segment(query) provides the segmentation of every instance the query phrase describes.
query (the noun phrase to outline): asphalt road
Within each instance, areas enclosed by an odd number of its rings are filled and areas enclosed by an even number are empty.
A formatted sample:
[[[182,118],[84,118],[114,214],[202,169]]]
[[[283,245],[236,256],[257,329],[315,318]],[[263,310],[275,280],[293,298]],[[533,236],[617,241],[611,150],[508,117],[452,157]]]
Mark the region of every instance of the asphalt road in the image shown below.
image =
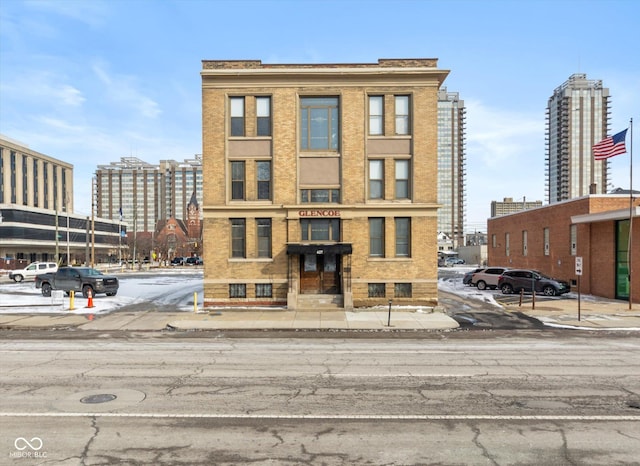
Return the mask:
[[[487,339],[460,338],[434,333],[429,340],[341,339],[337,338],[263,339],[218,337],[190,339],[130,336],[116,339],[106,335],[89,340],[0,340],[0,426],[0,464],[170,464],[347,465],[370,464],[638,464],[640,453],[640,344],[636,337],[588,337],[571,334],[560,339],[538,332],[532,337],[513,332]]]

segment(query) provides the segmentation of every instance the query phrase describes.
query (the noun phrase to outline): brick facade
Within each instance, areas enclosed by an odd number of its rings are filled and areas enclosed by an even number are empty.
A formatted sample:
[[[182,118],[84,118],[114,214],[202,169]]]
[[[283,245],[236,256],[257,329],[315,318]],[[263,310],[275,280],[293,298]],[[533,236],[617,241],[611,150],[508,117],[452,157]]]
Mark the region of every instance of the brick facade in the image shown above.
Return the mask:
[[[530,268],[572,283],[572,290],[577,292],[578,277],[575,273],[575,257],[583,257],[583,274],[580,278],[580,292],[613,299],[619,298],[616,288],[616,223],[629,218],[629,195],[591,195],[517,213],[488,219],[488,264],[494,266],[502,265],[514,268]],[[632,264],[632,291],[634,303],[640,302],[640,274],[636,273],[640,266],[640,219],[636,213],[633,220]],[[574,224],[576,247],[572,248],[571,228]],[[545,228],[548,232],[548,247],[545,253]],[[632,202],[635,209],[640,205],[640,200],[636,198]],[[523,239],[526,230],[526,254]],[[507,236],[509,245],[507,255]]]
[[[436,68],[436,59],[397,60],[380,60],[378,64],[310,65],[267,65],[257,61],[204,61],[202,70],[204,210],[204,300],[206,306],[286,305],[297,309],[299,296],[306,291],[302,276],[312,247],[317,261],[331,262],[335,250],[339,251],[335,273],[339,295],[345,308],[386,304],[390,298],[396,304],[416,304],[433,305],[437,304],[437,91],[449,72]],[[303,97],[335,97],[338,101],[338,150],[306,151],[301,149],[301,101]],[[302,240],[302,222],[326,218],[339,219],[340,240]],[[394,96],[410,96],[410,132],[405,135],[395,135]],[[384,97],[384,130],[382,135],[369,136],[369,99],[371,95]],[[244,135],[239,137],[230,135],[229,97],[244,97]],[[384,193],[381,200],[369,197],[369,163],[371,159],[381,160],[384,167]],[[369,218],[384,218],[384,254],[380,257],[370,257]],[[410,168],[408,199],[395,199],[395,169],[397,160],[408,160]],[[258,136],[256,97],[270,97],[271,132],[269,136]],[[231,219],[245,219],[245,257],[232,257]],[[258,257],[257,219],[271,219],[271,257]],[[409,219],[410,241],[408,257],[396,257],[396,218]],[[232,200],[230,165],[232,161],[244,162],[244,199]],[[271,199],[259,199],[257,162],[271,162]],[[303,202],[301,189],[336,190],[340,195],[340,202]],[[246,297],[230,297],[231,285],[246,285]],[[272,296],[256,296],[257,285],[271,285]],[[384,294],[371,297],[370,286],[384,283]],[[409,286],[410,296],[396,296],[396,288],[406,295]]]

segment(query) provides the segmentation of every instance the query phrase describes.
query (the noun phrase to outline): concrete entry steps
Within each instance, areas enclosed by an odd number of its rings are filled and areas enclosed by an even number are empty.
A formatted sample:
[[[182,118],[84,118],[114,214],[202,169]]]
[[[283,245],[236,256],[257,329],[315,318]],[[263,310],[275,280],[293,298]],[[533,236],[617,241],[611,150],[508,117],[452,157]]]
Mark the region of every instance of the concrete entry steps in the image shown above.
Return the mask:
[[[343,296],[335,294],[298,294],[297,305],[298,309],[331,310],[331,309],[342,310],[344,306],[343,303]]]

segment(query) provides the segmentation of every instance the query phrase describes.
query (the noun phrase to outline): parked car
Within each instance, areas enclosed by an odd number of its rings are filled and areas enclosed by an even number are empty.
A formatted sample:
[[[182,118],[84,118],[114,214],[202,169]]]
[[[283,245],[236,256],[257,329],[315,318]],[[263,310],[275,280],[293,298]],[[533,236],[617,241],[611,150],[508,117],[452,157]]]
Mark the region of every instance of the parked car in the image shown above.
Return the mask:
[[[495,289],[498,287],[498,280],[501,274],[509,269],[505,267],[488,267],[481,271],[473,274],[471,280],[471,284],[476,287],[480,290],[485,290],[486,288]]]
[[[36,276],[35,283],[36,288],[40,288],[42,295],[46,297],[51,296],[51,290],[60,290],[64,291],[68,294],[70,291],[81,292],[86,299],[90,291],[94,297],[97,293],[106,293],[107,297],[116,295],[119,287],[119,282],[116,276],[106,275],[95,269],[88,267],[61,267],[54,273],[49,273]]]
[[[466,262],[463,259],[452,257],[445,259],[445,266],[451,266],[463,264]]]
[[[12,279],[16,282],[20,282],[27,278],[31,278],[35,277],[40,274],[49,273],[55,273],[58,269],[58,265],[53,262],[33,262],[23,269],[18,269],[10,271],[9,275],[9,279]]]
[[[185,258],[183,257],[175,257],[170,261],[171,266],[180,266],[185,265]]]
[[[512,269],[504,272],[500,277],[498,282],[498,286],[504,294],[508,294],[522,291],[531,292],[534,288],[536,292],[540,292],[548,296],[555,296],[570,292],[571,290],[570,284],[566,281],[549,277],[536,270],[516,269]]]
[[[472,286],[472,278],[473,274],[485,270],[485,266],[481,268],[477,268],[473,270],[466,273],[465,274],[463,278],[463,284]]]
[[[195,256],[197,257],[188,257],[186,260],[186,265],[201,265],[204,263],[203,262],[202,258]]]

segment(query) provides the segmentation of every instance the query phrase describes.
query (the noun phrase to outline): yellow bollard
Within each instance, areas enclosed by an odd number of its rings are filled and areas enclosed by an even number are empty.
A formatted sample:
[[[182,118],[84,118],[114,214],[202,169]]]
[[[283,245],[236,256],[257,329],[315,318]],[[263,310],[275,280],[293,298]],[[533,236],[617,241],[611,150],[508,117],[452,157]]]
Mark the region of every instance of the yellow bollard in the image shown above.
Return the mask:
[[[194,313],[197,313],[197,292],[194,292]]]
[[[69,293],[70,300],[69,303],[69,311],[71,311],[75,310],[74,303],[75,292],[72,289]]]

